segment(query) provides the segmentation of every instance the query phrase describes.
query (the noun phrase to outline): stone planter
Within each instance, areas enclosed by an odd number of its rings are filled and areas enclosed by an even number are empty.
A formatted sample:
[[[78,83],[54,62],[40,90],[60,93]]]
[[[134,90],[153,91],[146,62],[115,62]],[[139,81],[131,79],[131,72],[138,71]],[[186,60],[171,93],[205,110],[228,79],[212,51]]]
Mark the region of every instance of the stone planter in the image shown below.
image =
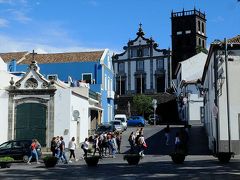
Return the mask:
[[[127,154],[125,155],[124,156],[124,160],[127,160],[128,164],[131,165],[138,165],[140,160],[140,159],[143,157],[137,154]]]
[[[177,164],[182,164],[184,162],[185,158],[186,155],[182,153],[173,153],[169,156],[171,156],[173,162]]]
[[[0,162],[0,167],[3,168],[10,168],[12,163],[8,162]]]
[[[99,162],[100,156],[86,156],[88,157],[84,157],[84,159],[87,165],[91,167],[93,166],[97,166],[98,162]]]
[[[3,168],[10,168],[11,165],[14,161],[14,159],[10,157],[6,156],[7,157],[1,157],[0,160],[0,167]]]
[[[215,154],[215,158],[216,156],[220,162],[223,163],[228,163],[230,160],[232,156],[233,158],[234,154],[233,152],[219,152]]]
[[[48,156],[44,158],[43,157],[43,161],[44,163],[46,168],[48,168],[55,167],[58,161],[58,158],[53,156]]]

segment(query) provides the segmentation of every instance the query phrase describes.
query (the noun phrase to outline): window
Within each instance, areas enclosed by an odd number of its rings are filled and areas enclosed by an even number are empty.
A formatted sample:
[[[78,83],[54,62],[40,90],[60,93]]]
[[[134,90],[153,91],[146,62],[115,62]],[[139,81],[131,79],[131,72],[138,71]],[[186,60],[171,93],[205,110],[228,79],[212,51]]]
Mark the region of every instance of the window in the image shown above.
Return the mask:
[[[118,66],[118,72],[124,72],[125,71],[124,68],[125,70],[124,65],[126,64],[122,63],[119,63]]]
[[[137,67],[136,68],[137,71],[143,71],[144,69],[144,62],[142,61],[137,61],[136,64]]]
[[[182,35],[182,31],[178,31],[177,34],[178,35]]]
[[[157,69],[164,69],[164,60],[162,59],[158,59],[157,62]]]
[[[204,23],[202,21],[202,33],[206,32],[205,31],[204,27]]]
[[[198,43],[200,47],[201,45],[201,39],[199,37],[199,43]]]
[[[131,49],[131,57],[137,57],[137,49]]]
[[[82,76],[82,80],[86,82],[87,83],[91,84],[92,80],[92,74],[90,73],[86,74],[83,74]]]
[[[138,57],[142,57],[143,55],[143,49],[141,48],[140,47],[137,51],[137,55]]]
[[[187,30],[186,29],[185,34],[191,34],[191,30]]]
[[[143,56],[149,56],[149,48],[147,46],[145,49],[144,47]]]
[[[202,47],[205,48],[205,43],[203,39],[202,42]]]
[[[200,25],[200,21],[198,21],[198,31],[201,31]]]

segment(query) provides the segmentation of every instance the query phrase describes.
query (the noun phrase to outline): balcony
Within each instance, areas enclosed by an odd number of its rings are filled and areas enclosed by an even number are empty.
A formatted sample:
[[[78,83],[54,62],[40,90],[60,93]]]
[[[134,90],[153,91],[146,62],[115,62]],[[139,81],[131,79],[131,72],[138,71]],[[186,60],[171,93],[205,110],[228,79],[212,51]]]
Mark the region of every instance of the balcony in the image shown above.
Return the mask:
[[[114,99],[115,93],[114,91],[107,91],[107,98],[112,99]]]

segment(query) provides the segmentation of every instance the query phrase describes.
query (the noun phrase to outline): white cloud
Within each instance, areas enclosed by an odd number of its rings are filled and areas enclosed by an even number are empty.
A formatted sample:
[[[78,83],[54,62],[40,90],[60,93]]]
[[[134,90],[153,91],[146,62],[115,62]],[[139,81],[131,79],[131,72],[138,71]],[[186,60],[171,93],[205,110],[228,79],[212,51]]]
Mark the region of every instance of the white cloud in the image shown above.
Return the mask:
[[[7,27],[9,23],[8,20],[1,18],[0,19],[0,27]]]
[[[19,22],[24,23],[26,23],[32,20],[31,18],[27,16],[25,12],[16,10],[12,10],[13,18]]]
[[[11,52],[26,51],[30,51],[30,53],[33,49],[38,53],[51,53],[70,52],[74,52],[91,51],[102,50],[102,49],[86,47],[82,46],[75,45],[71,45],[67,46],[63,44],[63,46],[55,46],[50,43],[47,44],[43,43],[38,43],[37,41],[28,39],[29,40],[15,39],[11,38],[7,36],[0,35],[0,44],[4,45],[2,46],[0,46],[0,52]]]

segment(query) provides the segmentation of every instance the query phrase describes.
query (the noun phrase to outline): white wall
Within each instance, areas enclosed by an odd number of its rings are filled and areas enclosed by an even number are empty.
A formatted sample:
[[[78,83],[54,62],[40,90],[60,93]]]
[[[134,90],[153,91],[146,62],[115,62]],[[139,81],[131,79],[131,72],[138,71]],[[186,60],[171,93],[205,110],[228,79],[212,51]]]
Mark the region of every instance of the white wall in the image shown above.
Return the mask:
[[[1,116],[0,121],[1,126],[0,135],[0,144],[8,140],[7,138],[8,132],[8,94],[5,90],[1,89],[0,90],[0,112]]]
[[[79,137],[79,141],[82,142],[83,142],[86,137],[88,137],[88,130],[90,129],[88,121],[88,108],[89,102],[88,104],[88,99],[78,97],[78,96],[72,94],[71,97],[71,104],[70,121],[70,138],[74,136],[76,140],[78,136]],[[72,114],[74,110],[78,110],[80,114],[79,119],[79,123],[75,122],[73,117]],[[79,131],[81,132],[77,132],[77,126],[79,126]]]

